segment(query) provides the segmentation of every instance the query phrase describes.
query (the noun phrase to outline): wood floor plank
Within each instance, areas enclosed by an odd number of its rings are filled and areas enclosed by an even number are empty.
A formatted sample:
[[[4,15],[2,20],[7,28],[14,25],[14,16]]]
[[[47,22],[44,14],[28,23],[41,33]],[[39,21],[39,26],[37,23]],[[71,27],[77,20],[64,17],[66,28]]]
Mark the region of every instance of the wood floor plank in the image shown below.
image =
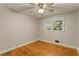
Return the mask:
[[[5,56],[77,56],[78,54],[76,49],[63,46],[59,45],[46,42],[41,41],[37,41],[32,43],[19,48],[15,48],[17,49],[11,51],[4,54],[2,55]]]

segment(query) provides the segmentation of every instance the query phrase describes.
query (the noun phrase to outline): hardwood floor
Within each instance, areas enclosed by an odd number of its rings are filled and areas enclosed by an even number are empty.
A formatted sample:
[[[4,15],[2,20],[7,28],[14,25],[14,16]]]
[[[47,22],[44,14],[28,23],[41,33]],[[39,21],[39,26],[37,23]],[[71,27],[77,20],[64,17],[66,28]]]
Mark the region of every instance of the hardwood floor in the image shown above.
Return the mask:
[[[78,54],[76,49],[71,48],[59,45],[46,42],[41,41],[37,41],[32,43],[19,48],[16,48],[15,50],[8,52],[2,55],[5,56],[77,56]]]

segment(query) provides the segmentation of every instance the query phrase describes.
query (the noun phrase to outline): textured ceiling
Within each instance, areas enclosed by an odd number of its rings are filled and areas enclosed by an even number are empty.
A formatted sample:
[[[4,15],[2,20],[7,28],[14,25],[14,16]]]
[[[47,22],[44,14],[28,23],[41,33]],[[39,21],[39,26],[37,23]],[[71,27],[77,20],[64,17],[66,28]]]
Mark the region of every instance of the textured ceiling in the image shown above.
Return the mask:
[[[30,5],[29,3],[1,3],[0,6],[3,7],[8,8],[13,11],[25,14],[35,18],[42,18],[54,15],[59,14],[70,12],[76,11],[78,9],[79,5],[78,3],[54,3],[52,6],[51,4],[51,8],[55,11],[51,12],[45,11],[42,15],[38,13],[37,7],[36,9],[34,5]]]

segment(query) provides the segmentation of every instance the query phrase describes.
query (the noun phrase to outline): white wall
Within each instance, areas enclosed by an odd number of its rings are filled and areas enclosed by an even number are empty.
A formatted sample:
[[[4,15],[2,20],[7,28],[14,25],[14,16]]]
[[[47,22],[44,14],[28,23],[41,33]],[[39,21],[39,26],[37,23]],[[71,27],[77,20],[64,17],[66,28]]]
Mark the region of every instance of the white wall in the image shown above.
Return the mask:
[[[78,10],[78,50],[79,48],[79,8]]]
[[[16,13],[13,12],[7,9],[0,7],[0,50],[1,52],[12,48],[24,43],[28,43],[26,42],[33,40],[37,38],[37,20],[34,19],[28,16],[22,14]]]
[[[51,41],[59,40],[60,42],[61,43],[69,45],[75,47],[77,47],[78,43],[77,45],[77,12],[72,12],[74,13],[70,13],[58,15],[53,16],[40,20],[39,21],[39,25],[40,23],[39,28],[39,32],[40,38]],[[43,30],[43,24],[45,21],[49,21],[54,20],[58,18],[62,19],[60,18],[63,17],[64,17],[65,25],[65,31],[63,32],[60,31],[58,32],[59,31],[55,32],[57,31],[49,32],[47,30],[47,32]]]

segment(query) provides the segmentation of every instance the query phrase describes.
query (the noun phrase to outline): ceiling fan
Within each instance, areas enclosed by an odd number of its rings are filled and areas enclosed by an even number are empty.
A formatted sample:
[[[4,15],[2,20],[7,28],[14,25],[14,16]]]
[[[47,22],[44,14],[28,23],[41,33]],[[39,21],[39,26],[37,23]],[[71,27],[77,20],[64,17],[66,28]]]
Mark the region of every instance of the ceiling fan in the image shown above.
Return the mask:
[[[37,8],[39,13],[42,14],[46,11],[51,12],[55,11],[52,9],[54,8],[49,7],[54,4],[52,3],[28,3],[31,5],[35,6],[35,8]]]

